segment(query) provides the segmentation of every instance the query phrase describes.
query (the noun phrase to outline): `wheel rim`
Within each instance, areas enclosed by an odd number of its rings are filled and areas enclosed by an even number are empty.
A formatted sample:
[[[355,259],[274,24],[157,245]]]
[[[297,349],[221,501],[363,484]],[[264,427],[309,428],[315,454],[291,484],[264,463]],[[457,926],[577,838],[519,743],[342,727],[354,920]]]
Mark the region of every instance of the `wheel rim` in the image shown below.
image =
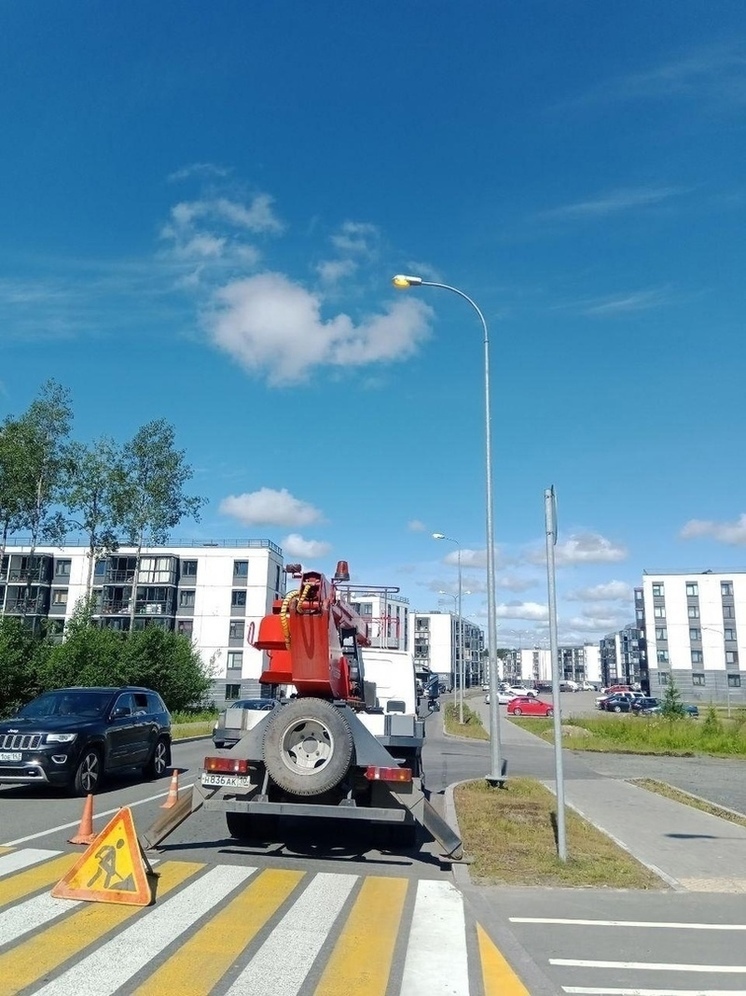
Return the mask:
[[[92,752],[86,754],[81,764],[81,768],[80,779],[82,787],[88,792],[92,792],[95,788],[99,779],[99,760],[97,754]]]
[[[308,718],[292,725],[281,738],[281,756],[284,763],[291,771],[301,775],[309,775],[324,769],[333,755],[335,744],[333,734],[323,722],[315,718]]]
[[[162,775],[165,771],[167,766],[166,749],[166,745],[162,741],[158,741],[155,748],[154,759],[154,769],[157,775]]]
[[[513,710],[515,716],[516,715],[521,715],[522,713],[521,709],[517,708]]]

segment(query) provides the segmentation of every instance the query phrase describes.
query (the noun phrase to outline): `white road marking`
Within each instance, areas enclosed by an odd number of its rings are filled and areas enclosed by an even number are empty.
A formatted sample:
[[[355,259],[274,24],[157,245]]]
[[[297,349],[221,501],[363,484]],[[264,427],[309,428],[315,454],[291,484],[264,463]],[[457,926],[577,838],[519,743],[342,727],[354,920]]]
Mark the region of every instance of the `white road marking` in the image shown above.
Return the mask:
[[[469,996],[468,967],[463,897],[449,881],[421,880],[418,885],[404,968],[401,992],[411,996]]]
[[[339,873],[318,873],[275,928],[258,951],[227,992],[225,996],[296,996],[359,876]]]
[[[4,876],[57,856],[63,852],[56,850],[35,849],[31,848],[22,851],[6,854],[0,856],[0,877]]]
[[[32,898],[3,911],[0,921],[0,945],[9,943],[38,928],[45,926],[55,919],[81,904],[79,900],[67,900],[54,898],[47,893]]]
[[[710,990],[698,989],[694,990],[668,989],[589,987],[563,987],[563,992],[571,994],[583,994],[583,996],[746,996],[746,990]]]
[[[726,924],[674,922],[607,920],[524,917],[510,917],[509,921],[513,923],[584,926],[650,928],[687,929],[725,931],[746,931],[746,924]]]
[[[139,971],[159,956],[164,949],[189,929],[203,916],[209,912],[257,870],[253,867],[222,865],[214,868],[156,907],[55,979],[35,992],[35,996],[109,996],[121,988]]]
[[[689,972],[719,974],[746,974],[746,966],[740,965],[708,965],[696,964],[610,961],[554,958],[549,960],[550,964],[560,966],[588,968],[604,968],[653,971]]]
[[[64,824],[11,841],[6,842],[0,846],[13,847],[60,831],[79,826],[80,819]],[[133,808],[164,797],[168,795],[168,790],[144,799],[125,804],[127,808]],[[113,815],[121,810],[122,805],[93,815],[93,821],[104,817]],[[196,783],[192,782],[180,787],[180,791],[191,787]]]

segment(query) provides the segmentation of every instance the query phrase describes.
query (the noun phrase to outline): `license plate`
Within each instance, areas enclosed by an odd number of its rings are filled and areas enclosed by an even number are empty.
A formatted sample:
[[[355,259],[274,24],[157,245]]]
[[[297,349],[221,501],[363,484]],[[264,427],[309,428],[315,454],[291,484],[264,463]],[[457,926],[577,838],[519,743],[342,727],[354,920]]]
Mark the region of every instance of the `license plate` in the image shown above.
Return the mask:
[[[252,783],[249,775],[227,774],[203,773],[201,777],[201,783],[205,786],[220,786],[243,787],[250,787]]]
[[[22,752],[0,752],[0,762],[22,762]]]

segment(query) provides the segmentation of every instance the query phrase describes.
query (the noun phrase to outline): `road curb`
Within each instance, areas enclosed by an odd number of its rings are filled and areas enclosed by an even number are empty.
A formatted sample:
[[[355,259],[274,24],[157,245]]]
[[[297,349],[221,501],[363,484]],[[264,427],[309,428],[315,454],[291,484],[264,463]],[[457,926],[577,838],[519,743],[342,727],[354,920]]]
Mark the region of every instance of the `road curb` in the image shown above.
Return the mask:
[[[650,778],[646,780],[665,786],[669,787],[687,797],[728,814],[732,816],[737,817],[741,820],[746,819],[746,813],[741,812],[727,807],[701,796],[682,789],[670,782],[667,782],[661,779]],[[624,780],[634,785],[640,779],[636,778],[626,778]],[[718,814],[710,814],[715,816]]]
[[[444,803],[445,819],[461,838],[457,816],[454,797],[455,788],[459,785],[474,781],[477,779],[468,779],[462,781],[449,784],[444,791]],[[451,870],[455,884],[460,887],[467,887],[473,885],[469,871],[468,864],[461,862],[454,862],[451,866]]]
[[[180,744],[201,741],[199,740],[204,740],[211,739],[211,734],[206,734],[202,735],[182,738],[172,740],[172,744]]]

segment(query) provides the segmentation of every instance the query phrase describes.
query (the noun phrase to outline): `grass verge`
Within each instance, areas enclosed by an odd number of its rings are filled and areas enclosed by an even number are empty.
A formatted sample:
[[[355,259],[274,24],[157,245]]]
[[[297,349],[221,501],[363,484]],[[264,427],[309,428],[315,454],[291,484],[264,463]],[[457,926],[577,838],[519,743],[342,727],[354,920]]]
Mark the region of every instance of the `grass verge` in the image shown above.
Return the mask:
[[[214,722],[199,722],[174,724],[172,727],[172,737],[174,741],[192,737],[205,736],[211,735],[214,723]]]
[[[601,715],[597,717],[568,717],[563,719],[563,746],[570,749],[601,752],[680,756],[703,755],[746,759],[746,722],[721,720],[714,711],[697,720],[687,719],[646,718],[627,715]],[[550,742],[554,741],[552,719],[522,717],[512,721]]]
[[[485,781],[474,781],[457,786],[455,793],[456,811],[466,853],[474,859],[469,871],[474,881],[483,885],[494,884],[520,886],[600,887],[630,889],[665,889],[661,880],[594,827],[569,810],[566,815],[568,861],[564,863],[557,858],[555,833],[556,815],[556,799],[550,791],[533,779],[518,778],[509,780],[507,790],[492,789]]]
[[[629,779],[630,783],[648,790],[677,802],[682,803],[714,816],[718,817],[746,828],[746,815],[739,814],[693,796],[668,784],[654,779],[642,778],[638,779]]]
[[[445,707],[443,719],[445,733],[481,740],[489,740],[489,735],[483,724],[480,716],[464,702],[463,709],[464,724],[459,723],[459,707],[453,703],[448,703]]]

